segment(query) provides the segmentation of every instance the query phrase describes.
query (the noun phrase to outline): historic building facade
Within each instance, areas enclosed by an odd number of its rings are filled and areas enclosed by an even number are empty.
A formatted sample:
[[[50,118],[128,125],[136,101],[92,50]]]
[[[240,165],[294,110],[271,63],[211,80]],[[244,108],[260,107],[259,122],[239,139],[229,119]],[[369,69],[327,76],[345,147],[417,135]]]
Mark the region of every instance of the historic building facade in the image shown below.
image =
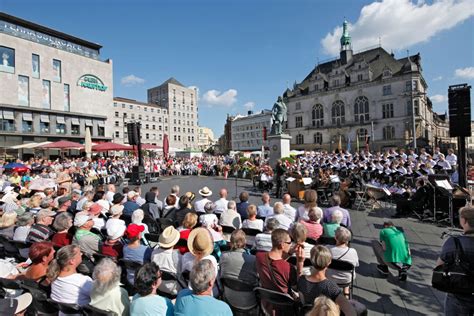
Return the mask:
[[[0,12],[0,147],[6,148],[24,143],[52,141],[66,139],[78,142],[84,142],[86,128],[90,128],[93,142],[111,140],[111,134],[106,125],[108,107],[113,101],[113,69],[111,60],[101,61],[100,45]]]
[[[162,106],[168,109],[170,129],[168,134],[170,146],[179,149],[194,149],[198,148],[198,115],[197,92],[195,89],[186,87],[174,78],[170,78],[159,86],[148,89],[148,102]]]
[[[250,110],[246,116],[239,115],[232,117],[230,142],[231,140],[231,150],[238,151],[251,151],[260,150],[264,144],[265,133],[270,133],[272,112],[268,110],[263,110],[260,112],[254,113]]]
[[[214,138],[214,135],[213,130],[207,127],[199,126],[198,129],[198,146],[199,150],[204,151],[205,151],[210,147],[216,144],[216,142]]]
[[[335,150],[341,142],[343,150],[350,146],[351,150],[356,150],[357,143],[361,149],[367,142],[374,151],[389,147],[408,146],[413,145],[413,122],[415,124],[417,147],[434,146],[435,136],[432,105],[426,93],[428,87],[422,75],[421,56],[418,54],[398,59],[380,46],[357,53],[353,53],[350,38],[345,20],[339,58],[317,65],[301,83],[295,84],[292,90],[288,89],[283,95],[288,107],[288,125],[287,132],[292,136],[291,149],[311,150],[318,149]]]

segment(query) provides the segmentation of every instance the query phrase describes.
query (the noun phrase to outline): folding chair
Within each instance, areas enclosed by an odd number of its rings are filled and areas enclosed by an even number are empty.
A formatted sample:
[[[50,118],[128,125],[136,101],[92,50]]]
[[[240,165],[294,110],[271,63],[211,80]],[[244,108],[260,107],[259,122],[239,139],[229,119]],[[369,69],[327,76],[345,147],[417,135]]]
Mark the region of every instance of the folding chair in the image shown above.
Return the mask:
[[[330,269],[340,271],[346,272],[350,272],[351,276],[350,282],[346,283],[338,284],[339,287],[343,288],[348,286],[349,288],[349,299],[352,299],[353,293],[353,285],[355,269],[354,265],[353,265],[349,262],[343,260],[333,259],[332,259],[331,263],[329,266]]]
[[[254,291],[254,287],[252,285],[245,283],[240,280],[231,278],[221,278],[220,280],[223,286],[223,300],[228,303],[231,308],[234,315],[258,315],[258,301]],[[230,296],[226,296],[226,288],[237,292],[242,293],[253,294],[254,300],[247,301],[245,305],[236,304],[235,300],[235,296],[239,295]]]
[[[47,299],[47,302],[54,306],[64,315],[78,315],[76,314],[82,315],[83,313],[83,308],[76,304],[72,304],[57,302],[51,299]]]
[[[256,287],[254,290],[259,296],[262,301],[265,301],[272,305],[273,308],[281,312],[281,314],[295,315],[299,315],[299,303],[292,298],[289,294],[279,292],[267,289],[260,287]],[[270,311],[266,311],[262,303],[262,310],[267,313],[271,315]]]
[[[117,313],[107,310],[102,310],[95,307],[89,304],[87,305],[82,307],[83,311],[83,314],[86,316],[117,316]]]

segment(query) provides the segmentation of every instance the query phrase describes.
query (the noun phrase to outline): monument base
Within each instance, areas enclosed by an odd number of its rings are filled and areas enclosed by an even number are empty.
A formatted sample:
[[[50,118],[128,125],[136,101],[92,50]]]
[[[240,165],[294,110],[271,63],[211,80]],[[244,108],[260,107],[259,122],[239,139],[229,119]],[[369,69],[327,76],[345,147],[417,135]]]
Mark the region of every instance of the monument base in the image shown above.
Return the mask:
[[[271,167],[275,167],[277,160],[290,155],[290,141],[292,137],[287,134],[282,134],[280,135],[271,135],[267,137],[268,146],[270,151],[269,160]]]

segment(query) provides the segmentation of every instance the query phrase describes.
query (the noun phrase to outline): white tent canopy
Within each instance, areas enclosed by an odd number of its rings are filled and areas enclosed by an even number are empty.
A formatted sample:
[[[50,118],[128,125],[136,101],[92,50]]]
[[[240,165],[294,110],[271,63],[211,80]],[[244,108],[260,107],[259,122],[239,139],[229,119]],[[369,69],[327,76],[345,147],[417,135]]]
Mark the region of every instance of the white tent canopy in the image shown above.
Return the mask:
[[[52,142],[48,141],[45,141],[47,142],[43,142],[37,143],[35,142],[18,145],[10,147],[12,149],[25,149],[40,148],[43,146],[48,144]]]

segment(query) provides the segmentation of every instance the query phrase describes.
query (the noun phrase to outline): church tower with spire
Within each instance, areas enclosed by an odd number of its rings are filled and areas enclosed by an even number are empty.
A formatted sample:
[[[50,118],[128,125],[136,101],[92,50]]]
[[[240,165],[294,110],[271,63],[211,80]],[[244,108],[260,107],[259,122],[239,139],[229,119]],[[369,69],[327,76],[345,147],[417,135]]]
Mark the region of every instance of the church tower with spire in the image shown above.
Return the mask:
[[[348,31],[348,24],[347,20],[344,20],[343,25],[343,33],[340,39],[340,45],[341,43],[340,52],[340,59],[342,64],[344,65],[348,64],[352,61],[353,51],[352,52],[351,37]]]

